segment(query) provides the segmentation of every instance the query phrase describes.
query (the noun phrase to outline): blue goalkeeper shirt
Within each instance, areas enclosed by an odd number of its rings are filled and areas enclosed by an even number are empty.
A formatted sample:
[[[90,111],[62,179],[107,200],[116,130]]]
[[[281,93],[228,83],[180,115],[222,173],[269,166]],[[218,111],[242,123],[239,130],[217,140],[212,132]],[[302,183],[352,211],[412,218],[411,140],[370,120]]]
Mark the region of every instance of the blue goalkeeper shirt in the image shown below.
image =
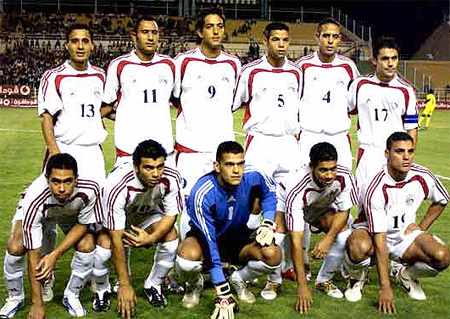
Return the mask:
[[[247,224],[253,203],[254,195],[261,199],[261,208],[264,219],[274,220],[276,207],[276,183],[270,178],[257,171],[245,169],[243,177],[238,187],[233,190],[227,190],[220,186],[217,178],[217,174],[213,171],[199,179],[192,189],[189,196],[187,204],[187,212],[191,220],[191,225],[203,233],[209,249],[212,267],[211,272],[211,276],[213,284],[219,284],[225,282],[225,277],[223,273],[221,259],[217,242],[217,238],[235,238],[241,236],[246,233],[247,228]]]

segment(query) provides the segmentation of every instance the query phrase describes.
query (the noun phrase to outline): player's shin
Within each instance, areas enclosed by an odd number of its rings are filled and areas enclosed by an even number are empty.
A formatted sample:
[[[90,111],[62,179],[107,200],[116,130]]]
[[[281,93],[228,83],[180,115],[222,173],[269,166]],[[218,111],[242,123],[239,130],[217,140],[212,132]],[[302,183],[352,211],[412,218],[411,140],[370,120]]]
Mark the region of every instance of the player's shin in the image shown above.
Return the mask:
[[[7,250],[5,254],[4,265],[3,270],[9,297],[12,298],[24,299],[23,280],[23,255],[16,256],[9,254]]]
[[[106,291],[110,292],[109,270],[108,265],[109,261],[111,257],[111,250],[102,247],[97,244],[94,253],[93,276],[93,278],[96,284],[96,288],[97,292],[102,293],[106,292]]]
[[[178,281],[183,284],[185,284],[185,294],[182,300],[182,305],[187,308],[191,308],[198,305],[200,296],[203,290],[203,277],[201,273],[202,269],[202,261],[194,261],[185,259],[177,255],[175,263],[177,269],[178,277]]]
[[[175,262],[176,254],[179,240],[177,239],[171,241],[158,244],[155,253],[153,266],[149,275],[145,281],[144,288],[148,289],[153,286],[161,293],[161,286],[166,276],[173,267]]]
[[[92,272],[94,261],[94,251],[90,252],[82,252],[76,251],[72,259],[71,266],[72,271],[67,285],[64,292],[64,296],[69,295],[79,296],[81,291]]]

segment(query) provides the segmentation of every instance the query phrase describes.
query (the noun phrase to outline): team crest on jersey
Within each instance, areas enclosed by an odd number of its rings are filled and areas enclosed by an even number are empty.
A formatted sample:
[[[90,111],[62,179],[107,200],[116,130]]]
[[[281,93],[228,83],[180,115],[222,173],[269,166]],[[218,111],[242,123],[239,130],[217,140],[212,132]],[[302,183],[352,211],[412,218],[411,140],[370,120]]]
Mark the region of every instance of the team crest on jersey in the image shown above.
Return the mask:
[[[158,84],[159,83],[167,84],[168,82],[167,78],[163,75],[160,75],[158,80]]]
[[[223,74],[221,77],[221,81],[223,82],[230,83],[230,79],[225,75]]]
[[[405,202],[407,206],[410,206],[414,204],[414,195],[412,194],[408,194],[406,197]]]
[[[101,97],[101,92],[99,90],[95,90],[94,93],[95,98],[100,99]]]

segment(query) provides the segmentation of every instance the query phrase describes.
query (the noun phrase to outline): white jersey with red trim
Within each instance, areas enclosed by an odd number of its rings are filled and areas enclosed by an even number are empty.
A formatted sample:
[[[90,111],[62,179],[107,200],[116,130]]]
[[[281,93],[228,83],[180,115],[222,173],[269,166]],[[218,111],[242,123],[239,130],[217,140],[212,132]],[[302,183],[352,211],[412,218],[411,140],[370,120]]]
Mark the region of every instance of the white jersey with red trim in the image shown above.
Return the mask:
[[[357,191],[354,177],[351,171],[342,166],[338,165],[336,177],[332,184],[325,187],[319,187],[315,182],[310,167],[306,168],[290,178],[286,182],[277,187],[277,211],[285,212],[285,216],[286,226],[288,231],[303,231],[305,222],[312,224],[317,223],[320,217],[330,211],[344,211],[349,210],[352,206],[357,204]]]
[[[217,58],[206,58],[199,47],[192,50],[180,54],[175,58],[176,66],[176,82],[174,92],[174,97],[179,98],[178,113],[176,121],[176,142],[180,150],[187,149],[197,152],[215,152],[218,145],[224,141],[234,140],[233,121],[231,108],[236,79],[241,69],[241,64],[238,58],[222,51]]]
[[[395,242],[400,239],[409,224],[416,223],[416,212],[423,200],[427,199],[435,203],[446,205],[449,200],[449,194],[443,185],[435,175],[426,168],[414,163],[403,181],[397,183],[389,174],[386,166],[372,179],[361,188],[361,199],[358,218],[355,220],[354,227],[366,226],[370,233],[387,233],[387,238],[389,242]]]
[[[111,230],[119,230],[127,228],[131,225],[139,226],[154,215],[176,215],[183,210],[182,178],[179,173],[175,170],[166,166],[160,181],[155,187],[149,189],[145,188],[136,175],[132,163],[125,163],[125,164],[115,168],[107,178],[105,187],[103,193],[103,200],[105,215],[104,222],[104,226]]]
[[[173,137],[169,102],[173,89],[175,74],[175,65],[173,60],[168,56],[156,53],[151,61],[142,61],[134,51],[117,58],[110,63],[107,73],[107,79],[103,101],[108,104],[118,101],[115,122],[115,145],[119,152],[131,154],[139,143],[148,139],[152,139],[160,143],[168,153],[173,152]]]
[[[364,149],[371,146],[378,147],[385,147],[386,141],[390,134],[397,131],[404,131],[416,129],[418,125],[418,112],[416,106],[416,101],[415,90],[408,82],[397,75],[388,83],[381,82],[375,74],[371,74],[359,77],[350,85],[349,92],[349,112],[354,113],[358,113],[358,138],[360,147]]]
[[[298,66],[286,58],[283,66],[279,68],[275,68],[267,61],[266,56],[244,66],[239,76],[233,104],[233,112],[241,107],[245,107],[245,114],[243,123],[243,127],[248,135],[257,135],[278,136],[293,135],[299,132],[298,114],[299,112],[299,102],[301,87],[301,71]]]
[[[334,60],[330,63],[324,63],[320,61],[317,51],[296,61],[296,64],[302,69],[302,86],[300,106],[300,123],[301,129],[316,133],[335,134],[342,132],[346,132],[350,127],[351,121],[348,115],[347,106],[347,95],[349,84],[359,76],[359,72],[354,62],[350,59],[341,55],[335,55]]]
[[[23,245],[30,250],[38,249],[42,246],[43,230],[43,224],[84,224],[101,223],[103,216],[103,209],[100,194],[100,188],[97,183],[89,180],[79,179],[71,196],[65,204],[59,203],[50,191],[46,177],[43,173],[36,179],[33,182],[23,194],[16,210],[16,216],[22,215]]]
[[[42,115],[46,110],[54,119],[54,134],[57,142],[72,145],[95,145],[100,144],[105,140],[107,133],[102,121],[100,111],[102,100],[105,81],[105,73],[101,68],[94,66],[89,63],[86,70],[82,71],[75,70],[67,61],[59,67],[46,71],[41,79],[38,96],[38,115]]]

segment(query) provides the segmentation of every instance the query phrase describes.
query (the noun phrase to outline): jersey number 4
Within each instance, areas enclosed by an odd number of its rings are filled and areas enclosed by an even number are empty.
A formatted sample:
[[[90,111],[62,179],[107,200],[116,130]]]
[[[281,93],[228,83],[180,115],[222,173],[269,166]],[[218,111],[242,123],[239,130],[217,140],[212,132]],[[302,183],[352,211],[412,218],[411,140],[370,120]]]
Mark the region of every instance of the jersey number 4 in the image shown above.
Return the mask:
[[[331,91],[329,91],[323,96],[322,100],[327,101],[325,102],[330,103],[331,99]]]

